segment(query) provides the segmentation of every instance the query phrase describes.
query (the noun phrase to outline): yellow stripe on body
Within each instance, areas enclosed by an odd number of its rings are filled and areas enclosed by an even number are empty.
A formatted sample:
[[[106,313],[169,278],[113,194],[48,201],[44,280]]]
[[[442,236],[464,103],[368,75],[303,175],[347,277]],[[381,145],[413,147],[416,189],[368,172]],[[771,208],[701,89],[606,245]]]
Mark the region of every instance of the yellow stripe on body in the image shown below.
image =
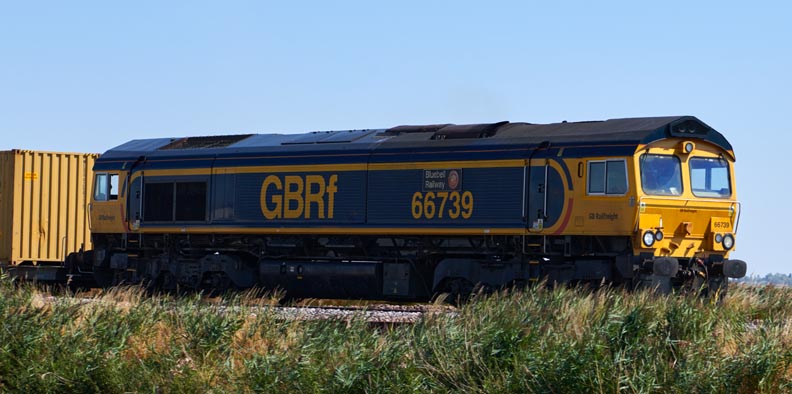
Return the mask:
[[[527,165],[527,160],[523,159],[510,159],[506,160],[488,160],[466,161],[442,161],[420,162],[384,163],[375,163],[369,164],[369,170],[375,171],[388,170],[403,170],[426,169],[444,169],[467,168],[491,168],[522,167]]]
[[[268,166],[256,166],[252,167],[244,166],[232,166],[216,167],[215,170],[219,172],[240,174],[245,173],[269,173],[292,172],[333,172],[356,171],[365,171],[367,166],[364,162],[357,164],[327,164],[305,165],[290,165]]]
[[[249,167],[245,166],[235,167],[222,167],[194,169],[168,169],[144,170],[145,176],[167,176],[200,175],[210,175],[214,173],[229,174],[260,173],[310,172],[333,172],[356,171],[362,171],[366,169],[366,165],[362,164],[320,165],[293,165],[271,166],[261,166]]]
[[[199,169],[162,169],[144,170],[143,173],[146,177],[151,176],[187,176],[210,175],[212,170],[209,168],[201,168]],[[131,181],[135,179],[140,176],[139,175],[132,177]]]
[[[261,173],[313,172],[336,172],[363,171],[367,170],[374,171],[441,169],[468,168],[507,168],[522,167],[527,165],[526,160],[520,159],[506,160],[464,161],[414,162],[360,164],[332,164],[298,165],[258,166],[227,166],[211,168],[189,169],[162,169],[144,170],[145,176],[188,176],[209,175],[213,173],[232,174]]]
[[[496,228],[492,229],[482,228],[381,228],[377,227],[363,228],[310,227],[291,228],[275,227],[248,228],[202,227],[159,227],[155,228],[141,228],[137,233],[148,234],[158,233],[183,234],[260,234],[265,235],[288,234],[318,234],[322,235],[335,234],[358,235],[527,235],[526,229],[521,227],[513,228]]]

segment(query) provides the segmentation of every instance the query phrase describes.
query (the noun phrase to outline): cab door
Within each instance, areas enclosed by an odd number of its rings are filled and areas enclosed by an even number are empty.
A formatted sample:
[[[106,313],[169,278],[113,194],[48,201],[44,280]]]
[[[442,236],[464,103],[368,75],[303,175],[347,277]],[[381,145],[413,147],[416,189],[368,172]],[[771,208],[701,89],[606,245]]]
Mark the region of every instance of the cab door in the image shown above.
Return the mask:
[[[525,216],[526,226],[529,233],[543,233],[557,231],[557,227],[562,221],[562,214],[567,203],[566,198],[566,187],[562,177],[564,172],[563,165],[557,158],[560,151],[549,147],[549,144],[542,144],[529,158],[525,173],[526,182],[525,189],[526,200],[525,205]]]
[[[139,230],[142,219],[142,197],[143,171],[131,174],[129,184],[129,189],[127,201],[127,214],[129,230],[134,231]]]
[[[549,163],[547,158],[549,143],[544,141],[530,154],[525,171],[526,206],[525,213],[526,224],[529,232],[541,232],[546,226],[549,219],[547,200],[549,167]]]
[[[123,187],[120,182],[125,178],[125,173],[121,172],[108,171],[94,173],[94,188],[89,208],[91,229],[93,233],[121,233],[125,232],[125,223],[124,200]]]

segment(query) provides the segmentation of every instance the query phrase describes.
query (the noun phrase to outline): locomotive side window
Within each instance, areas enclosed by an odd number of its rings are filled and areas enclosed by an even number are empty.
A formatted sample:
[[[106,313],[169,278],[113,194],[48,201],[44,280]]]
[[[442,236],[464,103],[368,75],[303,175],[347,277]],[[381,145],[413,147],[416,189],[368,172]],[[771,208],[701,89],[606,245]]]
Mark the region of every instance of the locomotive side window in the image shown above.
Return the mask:
[[[624,195],[628,190],[626,164],[626,160],[605,160],[601,161],[588,161],[588,186],[587,190],[589,195]]]
[[[603,161],[601,162],[589,162],[588,181],[588,194],[605,194],[605,162]]]
[[[94,192],[94,201],[101,201],[118,200],[118,174],[109,174],[101,173],[95,175]]]
[[[118,199],[119,189],[119,178],[117,174],[110,174],[109,177],[109,190],[108,194],[110,200],[116,200]]]
[[[645,154],[641,156],[640,165],[640,171],[642,188],[645,193],[652,195],[664,195],[677,196],[681,195],[683,190],[682,186],[681,167],[680,161],[678,157],[671,155]]]
[[[731,196],[730,176],[728,163],[722,159],[693,157],[689,162],[690,170],[691,186],[693,194],[698,197],[706,197],[723,198]]]
[[[108,180],[107,174],[96,174],[95,178],[94,187],[94,201],[107,201],[107,192],[108,184],[107,180]]]
[[[144,209],[143,216],[145,221],[154,222],[189,221],[205,221],[207,209],[207,182],[171,182],[163,183],[146,183],[144,190]]]

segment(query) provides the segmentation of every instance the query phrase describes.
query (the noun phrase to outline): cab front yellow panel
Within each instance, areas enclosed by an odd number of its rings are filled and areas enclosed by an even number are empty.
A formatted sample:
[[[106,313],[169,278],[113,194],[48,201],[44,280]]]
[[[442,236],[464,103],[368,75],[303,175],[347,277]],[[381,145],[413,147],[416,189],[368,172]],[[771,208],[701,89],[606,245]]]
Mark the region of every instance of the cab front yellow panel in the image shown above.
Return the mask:
[[[681,189],[678,195],[669,196],[649,195],[639,188],[637,197],[638,201],[638,218],[634,237],[635,253],[650,253],[656,256],[667,256],[679,258],[705,257],[711,254],[717,254],[726,257],[732,249],[727,250],[719,243],[715,242],[716,235],[735,235],[740,206],[736,196],[733,153],[706,142],[696,141],[694,150],[689,153],[683,152],[681,148],[687,140],[681,139],[668,139],[640,148],[634,159],[634,167],[639,170],[641,163],[641,155],[646,154],[673,156],[678,158],[681,171]],[[692,191],[690,169],[690,158],[708,158],[724,160],[727,164],[731,194],[720,198],[697,196]],[[664,236],[649,247],[642,241],[642,237],[647,231],[662,232]],[[636,171],[634,182],[640,186],[641,180],[640,171]]]
[[[733,201],[721,201],[703,200],[667,199],[644,197],[640,200],[639,226],[634,245],[640,245],[639,249],[644,252],[650,252],[654,255],[686,258],[715,252],[726,255],[722,246],[714,242],[714,236],[718,233],[732,233],[736,224],[737,203]],[[642,244],[641,237],[645,231],[663,231],[663,239],[658,241],[650,248]]]
[[[43,152],[22,150],[0,151],[0,263],[13,265],[23,262],[43,263],[48,262],[62,262],[69,253],[77,251],[82,247],[90,248],[90,232],[87,213],[87,206],[93,182],[92,170],[97,154]]]

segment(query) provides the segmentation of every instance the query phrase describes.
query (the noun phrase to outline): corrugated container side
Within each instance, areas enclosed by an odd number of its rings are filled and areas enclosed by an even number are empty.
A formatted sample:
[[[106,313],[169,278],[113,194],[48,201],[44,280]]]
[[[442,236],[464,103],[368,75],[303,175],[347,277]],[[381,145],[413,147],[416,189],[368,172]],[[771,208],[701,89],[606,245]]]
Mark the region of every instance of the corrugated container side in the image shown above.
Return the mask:
[[[14,214],[14,204],[13,194],[15,181],[13,176],[14,174],[14,154],[10,151],[2,151],[0,154],[0,263],[6,263],[10,260],[12,240],[14,229],[13,212]]]
[[[82,245],[90,249],[90,232],[88,222],[87,206],[93,182],[92,168],[97,155],[93,154],[65,153],[15,150],[0,153],[0,226],[0,262],[14,264],[22,262],[62,262],[67,254],[79,250]]]

